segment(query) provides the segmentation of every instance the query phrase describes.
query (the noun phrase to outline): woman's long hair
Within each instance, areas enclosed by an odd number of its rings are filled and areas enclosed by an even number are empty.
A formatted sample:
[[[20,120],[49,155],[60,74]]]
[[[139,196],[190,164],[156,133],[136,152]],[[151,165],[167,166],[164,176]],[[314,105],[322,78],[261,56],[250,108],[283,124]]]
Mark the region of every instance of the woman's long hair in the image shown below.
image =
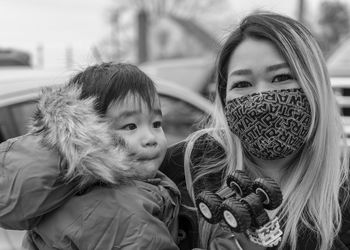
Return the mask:
[[[204,176],[219,172],[227,174],[236,169],[244,169],[256,176],[260,175],[259,171],[244,154],[239,139],[230,132],[223,112],[225,104],[227,77],[227,69],[231,54],[242,41],[247,38],[262,39],[272,42],[287,61],[297,81],[305,93],[311,106],[312,117],[311,126],[302,150],[293,164],[286,171],[280,183],[283,195],[283,202],[279,209],[279,216],[283,222],[284,234],[280,249],[289,244],[293,250],[297,248],[298,230],[306,228],[316,234],[320,250],[330,249],[342,223],[340,199],[344,201],[346,197],[340,197],[340,191],[348,181],[348,165],[346,143],[340,115],[333,95],[327,70],[321,50],[310,32],[301,24],[291,18],[271,13],[257,13],[247,17],[240,23],[239,27],[230,34],[219,55],[217,66],[217,84],[215,104],[216,108],[212,121],[208,124],[208,128],[197,132],[188,138],[184,162],[193,168],[193,176],[194,184]],[[193,165],[190,158],[194,143],[202,134],[209,134],[225,149],[226,157],[213,161],[207,164]],[[219,184],[224,185],[224,177]]]

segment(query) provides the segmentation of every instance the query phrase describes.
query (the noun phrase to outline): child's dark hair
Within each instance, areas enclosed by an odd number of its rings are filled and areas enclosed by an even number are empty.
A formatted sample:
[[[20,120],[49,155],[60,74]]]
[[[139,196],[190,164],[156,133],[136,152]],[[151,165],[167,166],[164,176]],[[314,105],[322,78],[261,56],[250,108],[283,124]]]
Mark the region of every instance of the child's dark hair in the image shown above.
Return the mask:
[[[82,88],[81,99],[92,97],[96,97],[95,108],[100,115],[104,115],[111,104],[122,100],[129,94],[135,95],[139,97],[147,103],[148,107],[152,107],[156,98],[158,95],[153,81],[142,71],[135,65],[123,63],[103,63],[91,66],[90,66],[81,72],[77,74],[70,80],[69,85],[76,85]]]

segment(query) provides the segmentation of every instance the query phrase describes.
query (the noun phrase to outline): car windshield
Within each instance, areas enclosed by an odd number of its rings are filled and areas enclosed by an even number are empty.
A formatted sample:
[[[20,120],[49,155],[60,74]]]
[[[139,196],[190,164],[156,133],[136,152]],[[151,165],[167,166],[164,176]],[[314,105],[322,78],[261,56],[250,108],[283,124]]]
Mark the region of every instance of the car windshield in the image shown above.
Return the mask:
[[[350,37],[341,43],[341,44],[333,53],[329,58],[327,61],[328,69],[331,76],[336,77],[350,77]]]
[[[170,145],[184,139],[192,132],[200,128],[200,124],[201,120],[208,116],[210,110],[205,110],[205,108],[199,106],[194,102],[197,100],[188,101],[172,95],[169,89],[168,94],[160,93],[163,116],[163,128],[168,139],[168,144]],[[30,120],[34,112],[36,105],[36,100],[21,101],[20,100],[16,103],[2,107],[0,107],[0,140],[1,142],[10,138],[22,135],[27,133]],[[196,99],[205,99],[197,94],[193,96]]]

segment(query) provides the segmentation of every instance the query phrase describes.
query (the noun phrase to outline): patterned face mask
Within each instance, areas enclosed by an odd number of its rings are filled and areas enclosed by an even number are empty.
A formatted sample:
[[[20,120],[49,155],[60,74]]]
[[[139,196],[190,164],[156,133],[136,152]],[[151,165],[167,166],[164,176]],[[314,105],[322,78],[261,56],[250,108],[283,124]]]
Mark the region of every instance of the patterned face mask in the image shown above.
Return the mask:
[[[247,95],[228,101],[225,108],[225,113],[227,121],[231,131],[239,137],[245,150],[251,154],[261,159],[268,160],[280,159],[300,150],[304,142],[310,128],[311,118],[311,108],[306,96],[300,87],[292,89],[288,89],[269,91]]]

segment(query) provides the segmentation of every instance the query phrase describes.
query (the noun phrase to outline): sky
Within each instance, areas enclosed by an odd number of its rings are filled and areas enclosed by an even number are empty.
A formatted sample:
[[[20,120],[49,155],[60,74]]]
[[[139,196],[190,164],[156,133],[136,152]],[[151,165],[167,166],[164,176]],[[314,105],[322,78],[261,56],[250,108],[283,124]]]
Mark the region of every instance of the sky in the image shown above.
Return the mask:
[[[75,42],[84,44],[96,40],[96,32],[100,36],[102,32],[106,30],[107,19],[106,15],[108,6],[110,0],[0,0],[0,39],[1,43],[12,43],[19,44],[29,42],[70,42],[73,37]]]
[[[64,52],[70,47],[74,48],[75,57],[81,57],[81,60],[90,60],[84,57],[92,47],[108,34],[109,28],[107,14],[111,0],[0,0],[0,47],[5,48],[13,48],[22,49],[36,55],[38,47],[43,46],[45,51],[45,64],[50,66],[61,65],[65,63]]]
[[[89,61],[88,55],[91,51],[91,47],[95,45],[108,36],[111,31],[108,22],[108,12],[114,1],[129,1],[127,0],[0,0],[0,47],[5,48],[17,48],[29,51],[35,55],[39,46],[44,46],[46,58],[45,63],[54,65],[58,63],[64,64],[65,60],[63,57],[57,58],[50,62],[54,54],[59,55],[63,55],[67,48],[70,47],[74,49],[74,56],[79,57],[81,61]],[[253,10],[261,9],[274,11],[294,17],[296,17],[297,0],[231,0],[232,12],[236,19],[238,20],[246,14]],[[317,12],[317,4],[323,0],[305,0],[307,9],[310,15]]]

